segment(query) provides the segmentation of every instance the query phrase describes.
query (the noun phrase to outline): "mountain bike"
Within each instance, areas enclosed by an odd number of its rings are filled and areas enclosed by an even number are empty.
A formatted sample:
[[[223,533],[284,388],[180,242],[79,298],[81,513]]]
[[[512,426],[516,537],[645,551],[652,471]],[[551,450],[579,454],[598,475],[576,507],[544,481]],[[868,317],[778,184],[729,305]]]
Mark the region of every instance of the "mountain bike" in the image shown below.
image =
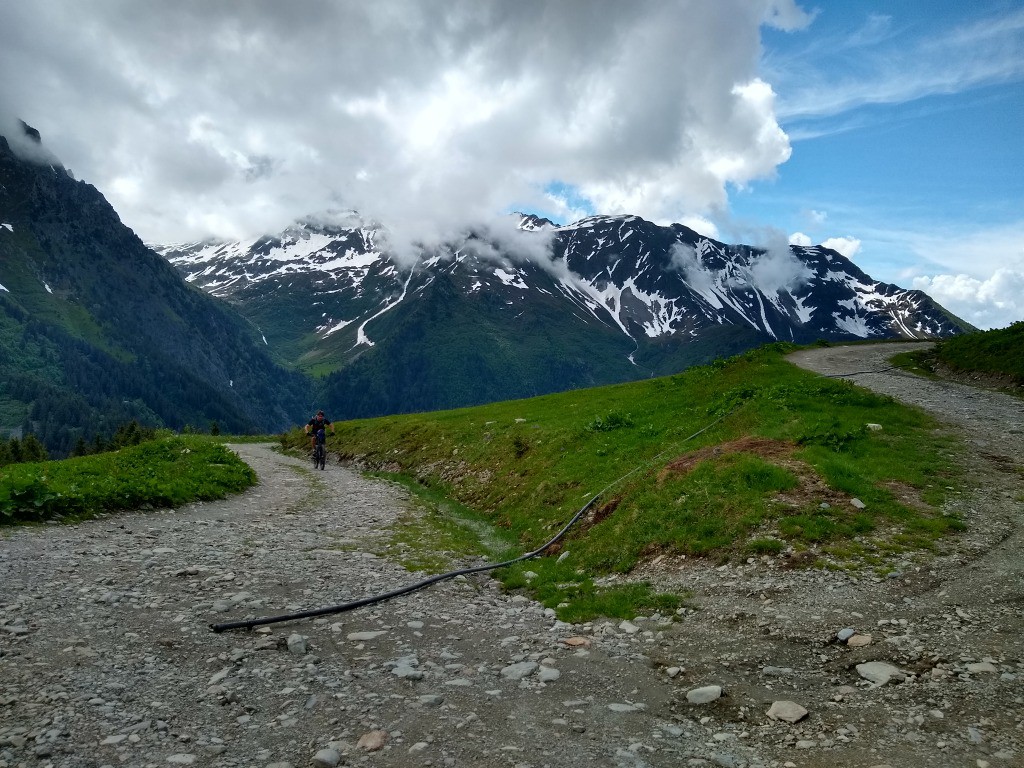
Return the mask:
[[[314,469],[318,468],[324,471],[326,462],[325,429],[319,429],[315,434],[315,444],[313,454],[313,463]]]

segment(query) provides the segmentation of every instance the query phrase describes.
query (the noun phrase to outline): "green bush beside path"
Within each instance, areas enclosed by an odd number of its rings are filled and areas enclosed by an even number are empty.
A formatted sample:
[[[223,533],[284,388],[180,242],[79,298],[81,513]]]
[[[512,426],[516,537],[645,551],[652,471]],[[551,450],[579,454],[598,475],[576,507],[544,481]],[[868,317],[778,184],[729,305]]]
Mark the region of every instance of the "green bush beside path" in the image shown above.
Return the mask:
[[[192,501],[218,499],[251,486],[256,482],[255,472],[231,451],[217,442],[198,436],[182,436],[160,439],[112,452],[56,461],[8,465],[0,470],[0,524],[37,522],[58,518],[81,519],[105,512],[132,510],[144,507],[175,507]]]

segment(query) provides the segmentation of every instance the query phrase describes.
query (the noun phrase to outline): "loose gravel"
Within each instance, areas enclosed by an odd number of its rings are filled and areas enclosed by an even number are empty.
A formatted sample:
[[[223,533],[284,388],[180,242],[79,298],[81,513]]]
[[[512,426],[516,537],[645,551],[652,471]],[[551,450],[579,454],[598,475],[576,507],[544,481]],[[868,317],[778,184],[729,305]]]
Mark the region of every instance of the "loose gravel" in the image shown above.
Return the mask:
[[[644,577],[693,595],[678,615],[568,625],[524,596],[506,594],[488,577],[450,581],[372,608],[312,620],[215,635],[208,624],[330,605],[396,588],[417,578],[383,556],[383,531],[411,507],[404,490],[331,462],[323,473],[259,444],[234,446],[261,478],[259,486],[230,500],[64,525],[14,529],[0,535],[0,768],[128,766],[508,766],[518,768],[549,766],[1020,766],[1024,748],[1021,490],[1022,406],[1011,397],[889,373],[856,377],[858,382],[928,408],[968,436],[975,488],[952,503],[971,526],[948,555],[906,557],[894,575],[785,569],[775,557],[733,565],[663,559],[644,568]],[[829,373],[885,367],[889,348],[849,347],[802,352],[794,361]]]

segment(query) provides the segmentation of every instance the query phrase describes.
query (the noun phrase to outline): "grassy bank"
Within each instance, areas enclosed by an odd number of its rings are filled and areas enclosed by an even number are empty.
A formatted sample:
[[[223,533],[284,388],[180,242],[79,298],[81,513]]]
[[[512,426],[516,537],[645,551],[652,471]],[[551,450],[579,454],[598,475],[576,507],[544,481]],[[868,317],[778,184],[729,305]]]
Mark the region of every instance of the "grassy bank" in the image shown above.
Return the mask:
[[[192,501],[218,499],[256,483],[255,473],[231,451],[211,439],[198,436],[183,436],[160,439],[117,451],[58,461],[11,465],[0,470],[0,524],[42,521],[57,518],[81,519],[98,513],[152,507],[178,506]]]
[[[589,515],[549,556],[503,574],[511,586],[527,583],[548,603],[570,617],[581,602],[593,601],[590,577],[631,571],[641,560],[665,553],[723,559],[808,552],[805,561],[825,560],[841,567],[856,562],[880,562],[888,551],[930,547],[961,522],[938,512],[948,486],[956,485],[955,447],[926,415],[843,381],[819,378],[784,361],[785,345],[777,345],[671,377],[445,412],[338,423],[331,447],[373,469],[403,475],[487,521],[521,551],[541,545],[592,495],[614,482]],[[287,437],[292,446],[305,446],[298,430]],[[632,599],[658,604],[656,596],[633,595]],[[684,443],[684,439],[711,425],[707,431]]]
[[[1006,328],[961,335],[943,340],[930,350],[898,355],[893,361],[902,367],[924,375],[934,375],[941,369],[958,374],[979,374],[991,378],[993,384],[1014,388],[1024,387],[1024,322],[1017,322]]]

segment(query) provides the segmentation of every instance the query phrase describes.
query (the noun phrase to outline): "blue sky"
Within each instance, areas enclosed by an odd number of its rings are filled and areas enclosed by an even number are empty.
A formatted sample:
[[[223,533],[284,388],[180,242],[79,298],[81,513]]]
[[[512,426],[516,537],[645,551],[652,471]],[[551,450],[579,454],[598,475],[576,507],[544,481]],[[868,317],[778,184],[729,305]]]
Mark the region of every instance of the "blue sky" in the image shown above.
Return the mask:
[[[792,31],[763,27],[759,74],[776,92],[776,118],[791,142],[792,155],[768,177],[729,186],[729,204],[720,210],[695,211],[694,229],[728,241],[755,241],[766,226],[781,229],[797,244],[826,242],[847,255],[874,278],[924,290],[980,327],[999,327],[1024,318],[1024,3],[912,0],[896,3],[855,0],[803,6],[812,17],[808,26]],[[580,192],[559,183],[550,188],[584,213],[599,212]]]
[[[566,222],[590,213],[635,214],[659,223],[681,222],[720,240],[764,246],[825,243],[843,252],[876,279],[925,290],[954,312],[981,327],[1003,326],[1024,317],[1024,2],[1007,0],[870,2],[866,0],[384,0],[255,0],[242,4],[187,0],[37,0],[0,5],[0,133],[11,134],[17,116],[41,130],[45,146],[76,175],[97,187],[146,242],[167,244],[207,237],[241,238],[278,231],[296,219],[326,209],[351,208],[388,226],[390,246],[415,258],[415,245],[444,241],[475,224],[521,209]]]
[[[847,237],[861,241],[853,259],[875,278],[931,289],[982,324],[1024,318],[1024,141],[1024,4],[1018,2],[857,2],[830,3],[821,7],[810,26],[798,32],[763,31],[762,75],[777,89],[779,123],[790,137],[794,151],[774,180],[758,181],[731,196],[734,215],[770,221],[792,233],[803,232],[815,243],[826,237]],[[1014,305],[1002,313],[995,305],[1001,301]]]

